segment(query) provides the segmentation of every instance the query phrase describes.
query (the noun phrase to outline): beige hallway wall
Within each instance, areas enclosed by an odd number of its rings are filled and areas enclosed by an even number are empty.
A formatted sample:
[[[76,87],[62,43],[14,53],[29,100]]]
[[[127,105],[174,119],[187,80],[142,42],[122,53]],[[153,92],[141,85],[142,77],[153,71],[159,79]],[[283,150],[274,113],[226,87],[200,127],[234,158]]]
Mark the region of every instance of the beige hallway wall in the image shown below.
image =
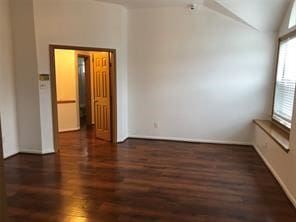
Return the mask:
[[[56,78],[57,100],[59,102],[58,107],[58,121],[59,131],[62,132],[74,130],[78,130],[80,128],[79,117],[79,103],[78,84],[77,63],[76,54],[74,50],[64,50],[56,49],[55,52],[55,58]]]

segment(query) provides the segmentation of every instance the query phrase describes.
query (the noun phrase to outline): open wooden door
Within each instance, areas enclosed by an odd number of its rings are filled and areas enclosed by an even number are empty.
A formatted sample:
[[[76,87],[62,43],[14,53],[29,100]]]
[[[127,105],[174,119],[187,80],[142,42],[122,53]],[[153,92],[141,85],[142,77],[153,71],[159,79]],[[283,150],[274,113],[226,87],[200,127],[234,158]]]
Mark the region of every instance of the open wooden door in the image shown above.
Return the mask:
[[[110,75],[110,69],[109,52],[99,52],[94,54],[94,59],[93,63],[94,67],[94,101],[95,99],[94,105],[95,121],[96,137],[103,140],[107,141],[111,141],[111,106]]]
[[[4,172],[3,163],[3,152],[2,141],[1,124],[1,118],[0,121],[0,221],[6,222],[7,221],[6,206],[6,197],[4,179],[4,175],[3,170]]]

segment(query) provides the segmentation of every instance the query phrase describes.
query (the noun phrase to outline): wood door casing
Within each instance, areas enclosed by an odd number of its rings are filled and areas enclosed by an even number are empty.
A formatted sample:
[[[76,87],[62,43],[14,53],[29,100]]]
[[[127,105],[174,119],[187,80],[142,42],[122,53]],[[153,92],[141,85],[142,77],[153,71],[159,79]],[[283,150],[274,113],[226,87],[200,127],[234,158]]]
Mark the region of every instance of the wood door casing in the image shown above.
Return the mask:
[[[57,97],[56,99],[57,93],[56,75],[55,64],[55,49],[62,49],[75,50],[81,52],[110,52],[110,63],[111,65],[110,70],[111,104],[111,114],[112,134],[111,139],[112,137],[112,143],[117,143],[117,86],[116,81],[117,83],[117,53],[116,49],[108,48],[87,47],[74,45],[64,45],[50,44],[49,47],[50,71],[50,77],[53,81],[50,81],[51,91],[52,116],[53,134],[53,140],[55,153],[59,151],[59,143],[58,122],[58,118]],[[91,65],[91,77],[93,81],[93,65]],[[92,95],[92,101],[94,104],[94,98]],[[91,106],[94,107],[94,105]],[[92,63],[92,58],[91,61]]]
[[[7,221],[6,208],[6,201],[5,184],[4,175],[3,150],[2,141],[1,124],[1,118],[0,120],[0,221],[3,222]]]
[[[103,140],[107,141],[111,141],[111,135],[112,131],[111,130],[111,102],[110,79],[110,67],[109,52],[99,52],[94,54],[94,58],[93,62],[94,68],[94,96],[95,104],[94,102],[95,110],[95,119],[96,137]]]

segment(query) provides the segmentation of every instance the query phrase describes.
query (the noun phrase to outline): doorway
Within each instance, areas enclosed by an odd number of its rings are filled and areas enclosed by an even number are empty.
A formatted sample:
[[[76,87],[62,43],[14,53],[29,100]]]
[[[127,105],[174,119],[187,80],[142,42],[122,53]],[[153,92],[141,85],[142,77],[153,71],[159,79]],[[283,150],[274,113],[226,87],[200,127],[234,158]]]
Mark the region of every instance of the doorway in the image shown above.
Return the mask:
[[[59,133],[73,131],[77,131],[86,128],[95,130],[95,137],[104,141],[116,143],[117,122],[116,113],[116,50],[112,49],[91,48],[83,47],[68,46],[50,45],[50,57],[52,97],[53,125],[54,143],[55,151],[58,151],[59,144],[58,137]]]
[[[77,57],[78,81],[78,92],[79,104],[79,112],[80,128],[86,127],[89,128],[93,126],[94,124],[93,119],[92,106],[92,91],[93,89],[91,76],[92,74],[91,72],[92,68],[91,55],[88,53],[78,53],[76,57]]]

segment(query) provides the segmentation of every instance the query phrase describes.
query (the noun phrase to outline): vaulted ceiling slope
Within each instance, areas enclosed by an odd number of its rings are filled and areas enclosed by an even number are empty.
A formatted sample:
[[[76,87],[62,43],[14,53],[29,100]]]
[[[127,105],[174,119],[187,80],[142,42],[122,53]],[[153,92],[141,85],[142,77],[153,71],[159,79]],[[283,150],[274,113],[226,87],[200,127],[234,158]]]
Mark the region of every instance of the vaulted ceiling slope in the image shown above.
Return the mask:
[[[189,4],[196,3],[203,6],[229,17],[250,27],[256,30],[264,32],[275,32],[279,29],[281,22],[288,7],[292,0],[98,0],[111,3],[120,4],[128,8],[148,8],[172,6],[176,6],[185,7]]]

